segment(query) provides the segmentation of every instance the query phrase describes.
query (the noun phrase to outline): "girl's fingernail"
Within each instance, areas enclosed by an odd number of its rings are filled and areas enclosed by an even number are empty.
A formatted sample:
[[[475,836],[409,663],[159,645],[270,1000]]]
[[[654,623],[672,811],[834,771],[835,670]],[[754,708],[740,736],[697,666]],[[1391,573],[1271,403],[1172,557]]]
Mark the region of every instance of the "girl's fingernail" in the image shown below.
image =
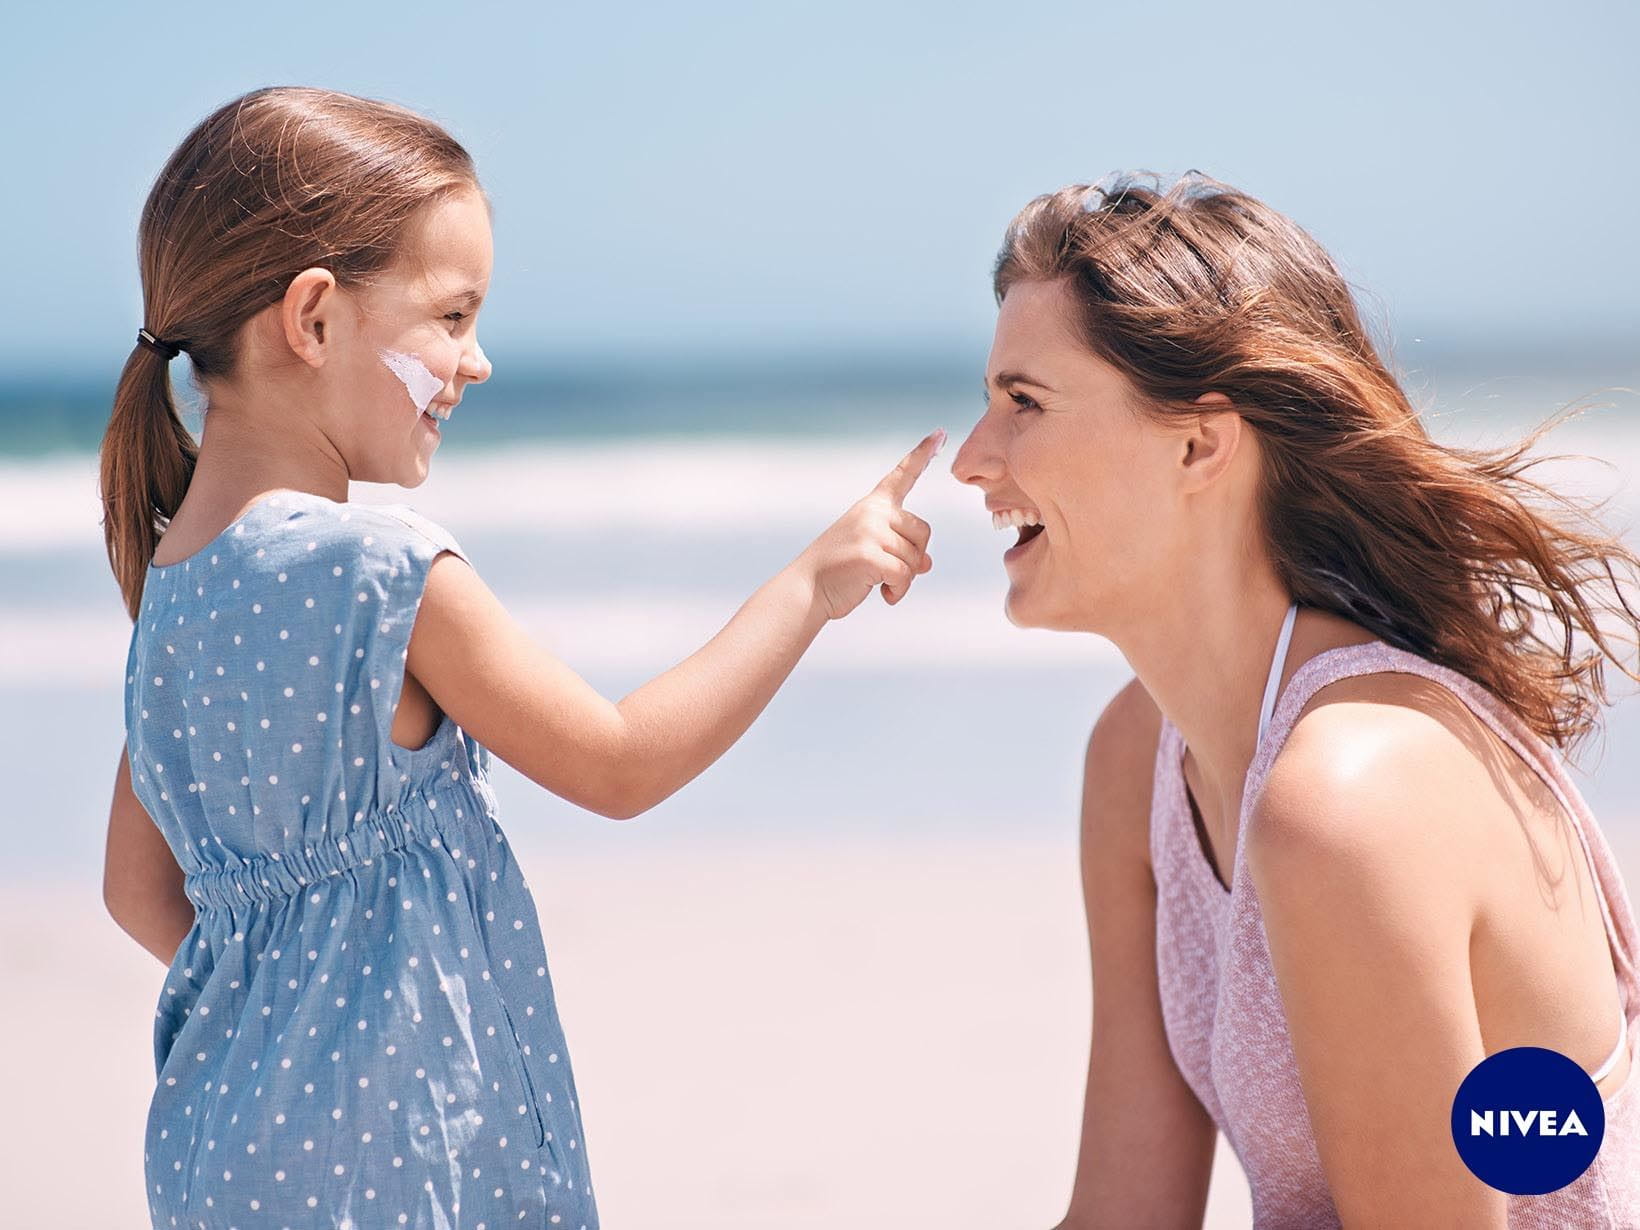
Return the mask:
[[[943,447],[947,437],[946,430],[942,427],[936,431],[937,441],[932,455],[937,456]]]

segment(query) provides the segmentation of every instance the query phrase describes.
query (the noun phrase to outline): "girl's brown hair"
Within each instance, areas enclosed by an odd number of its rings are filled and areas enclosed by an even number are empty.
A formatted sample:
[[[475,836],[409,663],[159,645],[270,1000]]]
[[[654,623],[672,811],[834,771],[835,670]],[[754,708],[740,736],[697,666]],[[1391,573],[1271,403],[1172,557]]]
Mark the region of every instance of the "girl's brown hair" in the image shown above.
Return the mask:
[[[1027,204],[1009,226],[992,278],[998,304],[1018,281],[1066,281],[1078,305],[1077,329],[1092,353],[1119,369],[1140,394],[1137,410],[1163,425],[1202,412],[1193,400],[1205,391],[1221,390],[1257,434],[1263,455],[1258,510],[1267,551],[1292,599],[1350,619],[1392,644],[1449,667],[1486,686],[1541,736],[1565,749],[1590,732],[1606,699],[1602,658],[1610,656],[1631,679],[1597,623],[1596,606],[1640,628],[1613,566],[1640,576],[1640,560],[1597,523],[1591,510],[1527,477],[1526,451],[1565,415],[1552,416],[1516,445],[1495,449],[1462,448],[1433,441],[1363,327],[1347,283],[1316,241],[1284,215],[1230,186],[1193,170],[1163,192],[1152,172],[1125,173],[1044,195]],[[1574,654],[1574,630],[1590,636],[1599,649]],[[1539,620],[1559,626],[1552,640],[1538,634]],[[1568,516],[1555,516],[1538,501],[1556,505]],[[1608,583],[1615,604],[1595,592]]]
[[[412,216],[445,193],[479,185],[470,154],[438,124],[401,106],[316,88],[270,87],[250,92],[218,108],[187,135],[157,177],[142,212],[138,246],[145,328],[188,353],[197,379],[230,376],[235,368],[241,326],[281,298],[294,276],[308,267],[326,267],[343,287],[361,286],[394,261]],[[199,448],[177,413],[165,357],[138,343],[122,369],[99,456],[106,550],[132,620],[137,619],[145,576],[161,534],[183,499],[194,470]]]

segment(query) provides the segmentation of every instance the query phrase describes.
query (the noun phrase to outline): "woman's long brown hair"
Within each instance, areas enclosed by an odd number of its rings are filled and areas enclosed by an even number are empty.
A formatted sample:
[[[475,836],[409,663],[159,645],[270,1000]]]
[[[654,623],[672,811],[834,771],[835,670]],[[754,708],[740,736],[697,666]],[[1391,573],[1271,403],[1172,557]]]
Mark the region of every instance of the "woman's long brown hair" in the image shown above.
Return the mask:
[[[478,184],[470,154],[438,124],[398,105],[315,88],[270,86],[231,100],[200,122],[178,146],[153,184],[141,216],[138,249],[145,328],[186,351],[198,380],[233,375],[242,325],[279,300],[295,275],[308,267],[323,266],[345,287],[361,286],[393,261],[415,213],[447,192]],[[177,414],[166,358],[147,346],[134,345],[121,374],[99,454],[105,547],[129,614],[136,620],[146,575],[161,533],[183,500],[197,461],[198,445]]]
[[[1599,523],[1592,509],[1526,476],[1528,449],[1576,408],[1553,414],[1514,446],[1471,449],[1435,442],[1365,331],[1347,283],[1315,239],[1276,210],[1218,180],[1190,171],[1163,192],[1154,174],[1137,171],[1033,199],[1011,222],[992,279],[998,303],[1019,281],[1067,281],[1079,305],[1079,333],[1094,354],[1119,369],[1140,394],[1137,409],[1160,423],[1201,412],[1194,399],[1206,390],[1222,391],[1257,434],[1261,445],[1260,518],[1268,554],[1293,600],[1349,618],[1386,641],[1458,671],[1490,690],[1542,737],[1566,751],[1595,727],[1607,695],[1602,666],[1608,656],[1630,678],[1640,679],[1614,652],[1596,612],[1605,611],[1640,633],[1618,570],[1640,579],[1640,560]],[[1596,645],[1582,654],[1573,649],[1579,629]]]

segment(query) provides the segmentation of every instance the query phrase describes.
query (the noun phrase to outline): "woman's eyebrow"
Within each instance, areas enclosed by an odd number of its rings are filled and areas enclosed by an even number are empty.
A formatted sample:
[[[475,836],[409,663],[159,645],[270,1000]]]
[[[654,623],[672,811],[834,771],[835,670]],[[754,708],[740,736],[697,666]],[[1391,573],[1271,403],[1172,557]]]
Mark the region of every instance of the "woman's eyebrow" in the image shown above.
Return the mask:
[[[992,385],[1000,389],[1012,385],[1028,385],[1050,393],[1056,391],[1052,387],[1022,371],[1012,370],[1007,370],[997,374],[986,388],[987,393]]]

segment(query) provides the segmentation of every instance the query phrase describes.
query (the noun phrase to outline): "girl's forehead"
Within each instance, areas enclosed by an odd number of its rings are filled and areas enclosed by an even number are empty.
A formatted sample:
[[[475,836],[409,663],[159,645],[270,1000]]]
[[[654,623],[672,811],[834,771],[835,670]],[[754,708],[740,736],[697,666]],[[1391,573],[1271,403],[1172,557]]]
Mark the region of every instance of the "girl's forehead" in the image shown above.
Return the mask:
[[[476,190],[449,194],[425,207],[406,237],[404,263],[413,279],[440,294],[459,292],[476,284],[481,291],[489,279],[493,256],[493,244],[487,206]]]

